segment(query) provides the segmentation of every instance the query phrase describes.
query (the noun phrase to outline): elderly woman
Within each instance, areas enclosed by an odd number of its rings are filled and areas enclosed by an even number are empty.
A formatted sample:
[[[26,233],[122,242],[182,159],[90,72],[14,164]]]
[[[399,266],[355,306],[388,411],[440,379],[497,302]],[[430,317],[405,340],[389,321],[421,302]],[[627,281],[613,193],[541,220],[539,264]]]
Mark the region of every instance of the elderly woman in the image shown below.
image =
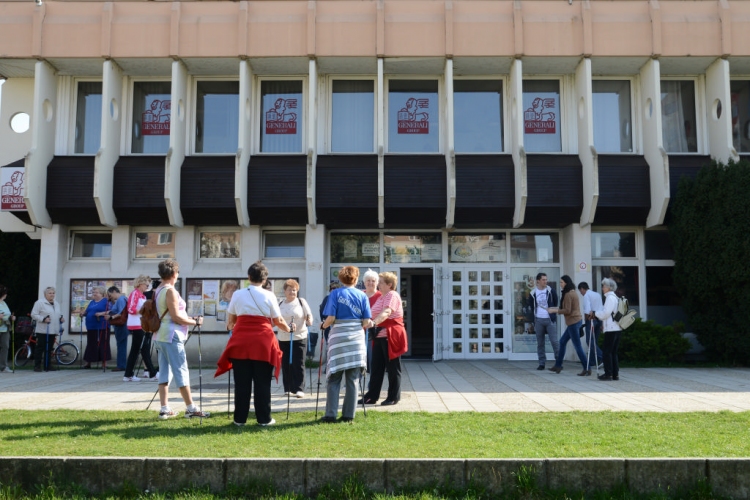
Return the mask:
[[[105,287],[99,286],[95,286],[92,290],[92,299],[84,311],[80,312],[80,316],[86,318],[85,323],[87,331],[87,343],[83,358],[86,363],[82,368],[91,369],[91,362],[98,362],[111,360],[111,351],[109,343],[109,336],[106,317],[108,309],[108,302],[105,296]]]
[[[621,331],[619,324],[613,319],[613,315],[617,309],[618,303],[618,298],[615,292],[617,288],[616,282],[610,278],[603,278],[601,285],[605,300],[602,310],[595,312],[596,317],[603,321],[604,338],[603,345],[603,354],[604,374],[599,376],[598,379],[604,381],[615,381],[619,380],[619,363],[617,351],[619,346]]]
[[[389,386],[386,400],[380,404],[384,406],[395,405],[400,401],[401,367],[401,357],[408,349],[407,336],[403,321],[403,308],[401,298],[396,289],[398,279],[394,273],[386,272],[380,274],[378,287],[382,295],[376,302],[372,309],[373,321],[377,329],[373,349],[372,372],[369,390],[360,401],[366,404],[375,404],[379,398],[386,369],[387,370]]]
[[[582,316],[580,308],[580,302],[578,294],[572,280],[568,275],[563,275],[560,280],[561,296],[561,307],[557,308],[551,307],[547,309],[549,313],[555,313],[563,315],[565,319],[566,327],[565,331],[560,339],[558,353],[555,364],[550,370],[559,374],[563,368],[563,362],[566,351],[566,346],[569,340],[573,343],[575,349],[583,368],[582,372],[578,373],[579,376],[587,376],[591,375],[591,371],[588,367],[588,362],[586,354],[582,346],[579,333],[582,322]]]
[[[135,375],[134,370],[136,362],[140,353],[147,371],[144,371],[143,375],[146,379],[156,381],[158,373],[153,365],[151,357],[151,334],[145,334],[141,327],[141,317],[140,310],[146,300],[145,293],[151,284],[151,277],[144,275],[139,275],[134,282],[134,289],[130,294],[127,299],[126,309],[128,314],[127,323],[127,330],[132,336],[131,346],[126,365],[123,382],[139,382],[141,379]]]
[[[274,374],[277,380],[282,360],[282,354],[272,328],[274,324],[281,330],[288,333],[291,329],[282,316],[275,295],[261,287],[269,274],[266,266],[259,261],[251,265],[248,271],[249,286],[234,293],[228,308],[228,317],[227,328],[234,331],[219,360],[216,377],[234,368],[235,375],[235,398],[234,425],[244,426],[248,418],[250,399],[254,384],[254,405],[256,422],[261,426],[269,426],[277,423],[271,416],[271,382]]]
[[[331,292],[324,311],[325,318],[322,328],[332,327],[328,338],[327,363],[327,392],[326,411],[321,421],[327,423],[335,423],[338,410],[341,379],[346,378],[346,387],[341,422],[353,422],[356,409],[357,382],[366,368],[365,329],[371,325],[371,313],[368,298],[364,293],[354,287],[358,280],[359,274],[358,268],[353,266],[345,266],[339,273],[338,277],[343,286]]]
[[[44,299],[37,300],[34,305],[31,314],[32,319],[36,321],[35,333],[37,337],[37,341],[34,356],[34,372],[50,371],[54,371],[58,369],[52,366],[54,344],[56,335],[60,331],[65,320],[60,305],[55,299],[56,292],[54,287],[47,287],[44,291]]]
[[[127,359],[127,346],[129,334],[126,324],[113,324],[117,351],[117,367],[111,370],[113,372],[125,371]],[[119,287],[112,286],[107,289],[107,297],[111,304],[109,310],[105,316],[107,322],[120,319],[126,313],[127,297],[120,292]]]
[[[9,346],[10,348],[10,336],[9,327],[15,319],[5,301],[8,293],[8,289],[4,285],[0,285],[0,373],[11,373],[14,371],[7,365]]]
[[[381,296],[381,292],[377,289],[379,280],[379,276],[375,271],[368,269],[364,274],[363,278],[365,287],[365,294],[367,295],[371,309]],[[372,361],[372,349],[376,332],[374,327],[372,327],[367,330],[368,334],[366,342],[368,367],[366,372],[370,372]]]
[[[179,266],[176,260],[168,259],[159,263],[158,272],[161,279],[161,284],[154,292],[154,301],[161,320],[161,327],[155,334],[155,340],[159,355],[159,383],[158,390],[161,407],[158,419],[164,420],[177,416],[178,412],[171,409],[168,402],[168,386],[173,377],[179,390],[186,407],[185,418],[207,418],[211,415],[195,405],[191,395],[189,374],[185,350],[184,346],[188,337],[188,326],[201,326],[203,317],[189,318],[185,312],[186,304],[174,287],[179,274]]]
[[[278,335],[278,342],[283,353],[282,364],[282,374],[285,396],[290,394],[298,398],[304,397],[304,358],[308,335],[308,326],[312,325],[313,319],[312,313],[306,301],[298,296],[299,284],[296,280],[290,279],[284,283],[285,299],[279,305],[281,315],[288,322],[292,329],[292,333],[285,335]],[[290,362],[290,349],[292,350]]]

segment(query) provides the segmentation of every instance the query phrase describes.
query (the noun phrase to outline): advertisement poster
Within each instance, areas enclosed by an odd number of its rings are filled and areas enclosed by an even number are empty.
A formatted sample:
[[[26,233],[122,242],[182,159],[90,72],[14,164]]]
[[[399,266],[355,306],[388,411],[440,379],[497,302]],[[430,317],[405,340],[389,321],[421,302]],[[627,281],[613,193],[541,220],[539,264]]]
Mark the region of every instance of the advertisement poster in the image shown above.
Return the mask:
[[[0,209],[3,211],[26,211],[26,207],[23,199],[24,191],[24,181],[25,171],[23,166],[17,167],[5,167],[1,169],[0,183],[1,187],[1,204]]]
[[[147,101],[147,109],[142,114],[142,125],[141,132],[143,136],[152,135],[164,135],[168,136],[170,133],[171,107],[171,100],[154,99],[152,97],[150,102]]]
[[[265,134],[297,134],[297,121],[298,115],[297,113],[298,103],[296,98],[287,99],[279,97],[274,102],[273,106],[266,111]]]
[[[379,257],[380,251],[380,247],[379,243],[362,243],[362,256],[367,257]]]
[[[397,134],[429,134],[429,118],[430,98],[421,98],[409,97],[397,114]]]
[[[559,114],[557,99],[556,97],[535,96],[531,102],[531,104],[524,112],[524,131],[528,134],[555,134],[557,129],[557,121]],[[523,99],[526,100],[526,95]]]

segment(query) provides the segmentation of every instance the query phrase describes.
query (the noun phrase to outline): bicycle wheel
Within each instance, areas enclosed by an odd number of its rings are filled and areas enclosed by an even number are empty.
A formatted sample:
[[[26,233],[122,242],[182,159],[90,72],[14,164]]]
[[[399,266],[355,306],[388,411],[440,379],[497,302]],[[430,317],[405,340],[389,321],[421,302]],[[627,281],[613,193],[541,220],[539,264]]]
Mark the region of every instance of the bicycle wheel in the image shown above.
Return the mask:
[[[55,357],[58,363],[62,365],[70,365],[74,363],[77,359],[79,355],[79,351],[78,347],[71,342],[64,342],[57,347],[55,351]]]
[[[15,365],[20,367],[25,366],[30,359],[33,359],[33,355],[31,347],[28,345],[24,345],[18,349],[15,354]]]

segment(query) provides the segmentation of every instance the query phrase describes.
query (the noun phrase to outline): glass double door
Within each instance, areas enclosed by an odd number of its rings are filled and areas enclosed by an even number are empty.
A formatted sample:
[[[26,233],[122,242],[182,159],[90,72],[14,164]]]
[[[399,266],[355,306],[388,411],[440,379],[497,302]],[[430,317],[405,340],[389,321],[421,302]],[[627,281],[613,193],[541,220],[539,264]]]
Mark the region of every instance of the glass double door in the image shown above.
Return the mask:
[[[506,289],[507,269],[498,269],[496,265],[491,267],[467,266],[449,266],[443,282],[447,313],[446,328],[446,358],[460,359],[507,358],[510,348],[506,334],[507,317],[505,293]]]

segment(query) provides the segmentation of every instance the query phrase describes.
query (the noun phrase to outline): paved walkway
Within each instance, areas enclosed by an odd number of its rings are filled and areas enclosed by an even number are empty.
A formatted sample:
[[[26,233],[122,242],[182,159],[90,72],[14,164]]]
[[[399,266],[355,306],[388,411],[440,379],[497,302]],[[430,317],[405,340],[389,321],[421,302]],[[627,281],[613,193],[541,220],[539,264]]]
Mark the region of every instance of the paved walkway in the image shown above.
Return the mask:
[[[561,374],[536,370],[536,361],[405,361],[402,382],[402,398],[399,404],[391,407],[371,406],[367,410],[445,412],[468,411],[490,412],[587,411],[645,411],[668,412],[703,411],[750,411],[750,370],[719,368],[662,368],[621,370],[619,382],[600,382],[593,377],[577,377],[575,363],[570,362]],[[122,383],[122,374],[95,370],[66,369],[56,372],[38,373],[25,369],[12,374],[0,373],[0,409],[91,409],[128,410],[145,409],[156,391],[156,384],[151,382]],[[227,375],[213,379],[214,368],[205,368],[202,376],[203,408],[215,412],[227,411]],[[308,392],[305,398],[291,400],[292,411],[315,410],[316,395],[307,378]],[[287,400],[280,385],[273,383],[273,412],[286,412]],[[191,384],[195,400],[199,395],[199,372],[194,368],[191,372]],[[184,408],[176,388],[170,387],[170,401],[178,411]],[[319,412],[325,408],[325,384],[320,393]],[[313,370],[313,389],[317,389],[317,370]],[[150,409],[158,410],[158,398]]]

